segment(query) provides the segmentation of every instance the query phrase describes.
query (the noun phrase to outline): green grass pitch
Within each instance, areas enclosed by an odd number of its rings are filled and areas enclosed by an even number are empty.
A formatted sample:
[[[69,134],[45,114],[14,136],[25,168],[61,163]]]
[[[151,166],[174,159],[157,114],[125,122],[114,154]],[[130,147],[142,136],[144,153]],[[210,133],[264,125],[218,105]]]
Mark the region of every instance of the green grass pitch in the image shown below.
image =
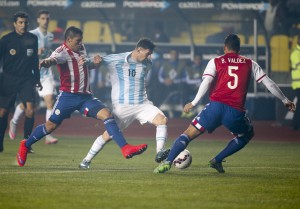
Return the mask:
[[[153,174],[153,169],[158,165],[154,162],[155,152],[155,140],[147,140],[127,139],[130,143],[135,144],[147,142],[149,146],[147,151],[142,155],[127,160],[123,158],[120,151],[114,142],[107,144],[103,150],[93,161],[89,170],[79,170],[78,165],[93,143],[93,139],[86,137],[77,138],[71,137],[64,137],[55,145],[45,145],[43,141],[36,143],[33,147],[36,153],[28,155],[27,164],[23,167],[18,167],[15,158],[20,139],[12,141],[6,139],[4,152],[0,154],[0,209],[7,209],[135,209],[207,209],[211,208],[222,209],[268,209],[300,209],[300,143],[278,142],[262,142],[253,140],[244,150],[226,159],[224,164],[225,174],[220,174],[208,167],[208,161],[224,147],[228,141],[206,140],[194,140],[188,148],[193,157],[192,166],[182,171],[173,167],[170,172],[163,174]],[[172,142],[168,140],[168,147]]]

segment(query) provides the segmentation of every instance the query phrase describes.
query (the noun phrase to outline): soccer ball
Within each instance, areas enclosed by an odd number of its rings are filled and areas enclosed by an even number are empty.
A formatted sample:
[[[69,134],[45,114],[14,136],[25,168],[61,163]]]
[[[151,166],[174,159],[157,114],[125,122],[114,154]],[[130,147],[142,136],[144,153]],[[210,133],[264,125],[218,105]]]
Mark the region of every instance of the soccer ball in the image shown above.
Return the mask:
[[[190,152],[186,149],[184,150],[177,156],[173,162],[174,167],[178,168],[179,169],[184,169],[190,166],[192,162],[192,156]]]

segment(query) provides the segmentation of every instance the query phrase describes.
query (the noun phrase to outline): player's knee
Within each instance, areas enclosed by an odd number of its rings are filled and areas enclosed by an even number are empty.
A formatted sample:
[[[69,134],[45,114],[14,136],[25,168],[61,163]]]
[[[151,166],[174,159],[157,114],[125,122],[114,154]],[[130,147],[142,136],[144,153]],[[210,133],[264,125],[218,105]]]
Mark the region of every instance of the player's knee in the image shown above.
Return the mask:
[[[244,139],[246,142],[247,144],[254,136],[254,130],[252,126],[251,127],[248,131],[248,133],[247,131],[244,135]]]
[[[101,120],[104,120],[110,117],[113,117],[109,109],[108,108],[104,108],[100,110],[99,110],[96,115],[97,115],[97,118]]]
[[[159,125],[166,125],[168,121],[167,117],[163,115],[161,115],[161,117],[159,119]]]
[[[54,123],[49,120],[45,123],[45,127],[48,134],[54,131],[59,125],[58,125]]]
[[[154,119],[153,119],[152,123],[157,126],[160,125],[167,125],[168,119],[165,115],[159,114],[158,113]]]

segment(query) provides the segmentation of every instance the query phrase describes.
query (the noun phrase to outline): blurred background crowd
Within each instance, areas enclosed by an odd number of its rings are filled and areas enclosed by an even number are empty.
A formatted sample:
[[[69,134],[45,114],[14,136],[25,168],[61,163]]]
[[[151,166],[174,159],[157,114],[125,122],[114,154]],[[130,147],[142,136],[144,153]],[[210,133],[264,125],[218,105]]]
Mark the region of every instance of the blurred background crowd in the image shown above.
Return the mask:
[[[84,33],[84,42],[90,56],[97,53],[102,55],[130,51],[140,37],[149,37],[156,43],[157,49],[152,56],[153,62],[153,69],[148,75],[148,95],[150,100],[171,118],[182,117],[193,117],[193,113],[187,115],[182,113],[182,106],[193,99],[201,82],[201,77],[207,63],[212,58],[223,53],[223,41],[227,34],[234,33],[240,35],[242,48],[241,54],[249,57],[257,61],[274,81],[277,82],[287,96],[292,95],[290,72],[290,53],[297,43],[297,37],[300,33],[300,0],[270,0],[220,1],[193,0],[189,1],[177,0],[136,0],[132,1],[120,0],[93,1],[85,0],[54,0],[50,1],[38,0],[0,0],[0,37],[12,30],[12,17],[14,13],[21,10],[27,12],[30,17],[29,29],[36,29],[36,14],[39,9],[46,9],[50,11],[51,17],[48,30],[54,34],[54,42],[53,49],[63,42],[63,34],[65,29],[70,26],[80,27]],[[285,113],[279,111],[275,100],[263,89],[252,82],[250,86],[250,93],[247,98],[247,106],[253,119],[279,119],[285,117]],[[105,68],[101,67],[91,71],[91,83],[94,94],[109,105],[110,99],[110,78]],[[269,110],[259,109],[265,103],[271,104]],[[202,104],[203,106],[209,99],[205,98]]]

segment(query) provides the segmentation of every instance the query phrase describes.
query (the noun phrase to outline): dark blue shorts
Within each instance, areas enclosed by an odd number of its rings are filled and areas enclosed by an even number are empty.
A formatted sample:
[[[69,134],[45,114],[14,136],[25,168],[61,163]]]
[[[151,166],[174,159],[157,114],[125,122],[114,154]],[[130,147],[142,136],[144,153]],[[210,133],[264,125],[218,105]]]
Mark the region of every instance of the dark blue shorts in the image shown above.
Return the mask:
[[[63,120],[70,117],[73,112],[77,110],[82,114],[87,117],[90,117],[97,118],[97,112],[106,107],[99,99],[93,97],[92,95],[88,94],[78,94],[65,92],[61,92],[58,96],[51,115],[49,119],[52,122],[56,124],[60,124]]]
[[[191,124],[200,131],[203,131],[203,128],[207,130],[210,133],[220,126],[223,125],[231,132],[235,135],[247,133],[251,126],[252,126],[250,121],[245,112],[240,111],[225,104],[217,102],[209,102],[205,107],[194,119]]]

